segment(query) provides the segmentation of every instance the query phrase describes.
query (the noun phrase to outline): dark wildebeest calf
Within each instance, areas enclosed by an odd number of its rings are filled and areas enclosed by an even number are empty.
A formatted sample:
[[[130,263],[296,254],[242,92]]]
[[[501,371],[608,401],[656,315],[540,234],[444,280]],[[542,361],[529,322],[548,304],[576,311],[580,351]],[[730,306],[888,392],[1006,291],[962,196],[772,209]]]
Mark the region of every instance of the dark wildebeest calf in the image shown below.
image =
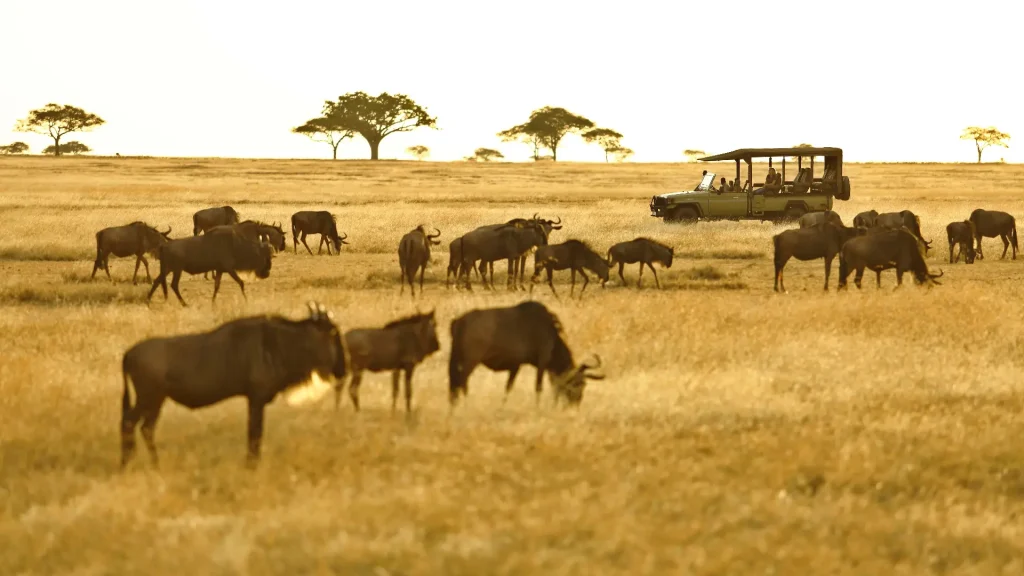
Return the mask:
[[[528,301],[511,307],[473,310],[452,321],[451,326],[452,345],[449,364],[450,392],[450,405],[454,407],[460,395],[465,396],[468,392],[468,378],[477,366],[481,364],[494,371],[508,371],[509,375],[506,387],[506,400],[522,365],[536,366],[536,397],[539,404],[545,371],[549,375],[556,405],[561,397],[571,405],[578,406],[582,398],[587,379],[600,380],[605,376],[587,372],[600,367],[600,358],[595,355],[595,365],[584,363],[577,366],[567,345],[559,319],[540,302]]]
[[[439,245],[440,241],[436,240],[441,234],[439,230],[435,228],[435,235],[427,235],[422,225],[402,236],[399,246],[398,252],[401,275],[400,282],[401,286],[400,295],[404,292],[404,286],[407,281],[410,286],[411,296],[415,296],[413,281],[418,270],[419,273],[420,292],[422,294],[425,269],[430,260],[430,244]]]
[[[829,210],[821,212],[810,212],[803,215],[798,219],[799,228],[808,228],[816,226],[821,223],[830,222],[840,226],[845,226],[840,216],[836,212]]]
[[[349,371],[352,375],[349,387],[349,394],[355,410],[359,410],[359,391],[363,371],[379,372],[387,370],[392,372],[392,411],[396,409],[400,372],[405,371],[405,391],[406,413],[411,412],[412,380],[414,368],[430,355],[439,350],[434,311],[390,322],[380,329],[352,329],[345,334],[345,342],[351,358]],[[335,406],[339,407],[343,381],[338,381],[335,388]]]
[[[193,234],[194,236],[206,231],[216,226],[227,225],[231,225],[239,223],[239,216],[233,207],[229,206],[221,206],[223,207],[209,208],[197,211],[193,216],[194,227]]]
[[[206,272],[214,272],[214,301],[219,290],[222,274],[226,273],[237,282],[245,299],[244,283],[236,272],[253,271],[260,280],[269,277],[273,253],[272,247],[265,242],[254,242],[244,237],[232,228],[211,230],[204,235],[172,240],[159,248],[160,273],[153,283],[147,301],[151,299],[158,286],[162,286],[164,296],[167,300],[167,276],[173,274],[171,286],[182,306],[187,306],[179,291],[179,282],[183,272],[193,275]]]
[[[1018,243],[1014,217],[1006,212],[977,209],[971,213],[969,220],[974,223],[977,246],[976,250],[978,259],[984,259],[981,243],[983,237],[1000,237],[1004,245],[1004,250],[1000,259],[1004,259],[1008,248],[1012,244],[1012,259],[1016,260],[1016,255],[1018,251]]]
[[[618,264],[618,274],[625,287],[626,281],[623,275],[624,265],[629,264],[639,263],[639,276],[637,286],[639,289],[642,284],[642,274],[645,265],[650,269],[656,280],[656,285],[660,290],[660,283],[652,263],[659,262],[666,268],[671,268],[674,255],[674,249],[651,239],[644,237],[639,237],[633,240],[613,245],[607,252],[607,260],[609,267]]]
[[[864,229],[857,227],[847,227],[829,222],[812,227],[786,230],[773,237],[775,278],[774,290],[785,292],[783,274],[783,269],[790,258],[806,261],[823,258],[825,266],[825,276],[824,289],[827,290],[833,260],[840,252],[843,245],[853,237],[864,234]]]
[[[896,269],[897,287],[902,284],[902,277],[905,272],[911,272],[917,284],[941,284],[934,279],[942,277],[942,271],[937,276],[929,273],[924,257],[925,245],[916,234],[904,227],[899,229],[887,230],[850,239],[843,247],[840,254],[839,290],[847,288],[847,279],[851,271],[856,270],[855,284],[860,289],[865,268],[875,271],[879,278],[881,271],[892,268]]]
[[[946,226],[949,249],[949,263],[954,263],[959,261],[962,254],[967,264],[972,264],[977,256],[974,248],[975,228],[974,223],[969,220],[959,222],[952,222]],[[959,247],[954,260],[954,249],[955,245]]]
[[[297,244],[301,241],[311,255],[313,254],[306,241],[307,235],[320,234],[320,241],[317,254],[322,253],[323,245],[327,243],[328,255],[332,255],[331,245],[334,245],[334,254],[340,254],[341,244],[350,244],[345,241],[347,235],[339,236],[335,216],[326,211],[301,211],[292,215],[291,219],[294,250],[297,254]]]
[[[310,315],[307,319],[296,321],[277,316],[261,316],[236,319],[208,332],[142,340],[125,352],[122,362],[123,384],[121,435],[123,469],[135,453],[135,428],[141,419],[141,432],[155,466],[158,462],[154,433],[163,403],[169,399],[190,409],[205,407],[236,396],[245,396],[248,402],[248,463],[253,466],[258,461],[263,430],[264,407],[280,393],[287,393],[316,377],[338,380],[346,376],[348,362],[343,340],[331,314],[318,304],[309,303]],[[131,403],[130,384],[135,393],[135,404]]]
[[[930,249],[931,241],[924,240],[920,227],[920,221],[919,217],[909,210],[904,210],[899,212],[878,214],[875,226],[890,229],[899,229],[905,227],[923,243],[925,250],[925,257]]]
[[[853,223],[854,227],[872,228],[875,227],[879,213],[875,210],[870,210],[857,214],[854,218]]]
[[[538,247],[535,256],[534,272],[531,281],[531,293],[534,286],[538,281],[541,270],[545,270],[548,284],[554,295],[558,297],[553,284],[553,271],[571,269],[571,284],[570,297],[572,297],[574,289],[577,272],[584,278],[580,296],[581,300],[586,287],[589,283],[589,277],[585,274],[584,269],[590,270],[600,278],[602,288],[608,280],[610,267],[609,263],[585,243],[576,239],[571,239],[563,243]]]
[[[105,271],[109,279],[113,282],[109,270],[109,260],[110,254],[119,257],[135,256],[136,260],[132,283],[137,285],[137,275],[140,263],[145,266],[147,281],[152,281],[145,254],[150,253],[155,255],[158,247],[169,241],[170,226],[166,232],[161,232],[140,220],[123,226],[106,228],[96,233],[96,239],[97,253],[91,278],[95,277],[96,271],[101,268]]]

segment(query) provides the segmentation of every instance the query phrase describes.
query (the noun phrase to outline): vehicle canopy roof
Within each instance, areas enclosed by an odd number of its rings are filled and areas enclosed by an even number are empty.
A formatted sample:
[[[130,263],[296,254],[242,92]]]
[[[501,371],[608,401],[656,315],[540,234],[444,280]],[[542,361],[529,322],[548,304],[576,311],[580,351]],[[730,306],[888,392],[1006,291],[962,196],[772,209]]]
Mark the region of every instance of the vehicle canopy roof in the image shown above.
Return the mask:
[[[747,160],[753,158],[797,156],[811,156],[842,157],[842,149],[833,147],[795,147],[793,148],[747,148],[734,150],[726,153],[700,158],[701,161]]]

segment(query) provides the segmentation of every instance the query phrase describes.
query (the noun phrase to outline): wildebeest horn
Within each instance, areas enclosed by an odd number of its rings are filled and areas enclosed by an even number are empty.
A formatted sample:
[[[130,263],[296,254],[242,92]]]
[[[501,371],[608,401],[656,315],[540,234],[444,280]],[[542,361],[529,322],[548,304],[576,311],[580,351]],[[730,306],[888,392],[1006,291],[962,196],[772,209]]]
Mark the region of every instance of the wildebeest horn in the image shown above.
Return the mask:
[[[550,222],[553,224],[561,224],[561,220],[560,216],[556,216],[557,220],[557,222]]]
[[[318,307],[316,302],[312,300],[307,302],[307,306],[310,312],[310,316],[315,320],[319,316],[319,312]]]
[[[532,218],[534,220],[538,220],[538,213],[535,213]]]
[[[167,231],[162,233],[162,235],[167,236],[171,233],[172,228],[169,225]]]
[[[435,227],[435,230],[436,234],[432,235],[428,235],[429,238],[436,238],[440,236],[441,234],[440,230]]]
[[[348,236],[346,233],[345,235],[339,238],[342,244],[350,244],[345,241],[345,240]]]

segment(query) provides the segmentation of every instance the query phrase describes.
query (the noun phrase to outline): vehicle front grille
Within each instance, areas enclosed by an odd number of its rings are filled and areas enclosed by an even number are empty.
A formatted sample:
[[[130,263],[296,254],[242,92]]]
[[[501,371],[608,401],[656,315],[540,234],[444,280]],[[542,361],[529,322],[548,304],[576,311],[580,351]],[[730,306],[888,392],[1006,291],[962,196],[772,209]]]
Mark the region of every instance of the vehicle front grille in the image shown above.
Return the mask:
[[[655,207],[668,206],[668,201],[665,197],[653,196],[650,206]]]

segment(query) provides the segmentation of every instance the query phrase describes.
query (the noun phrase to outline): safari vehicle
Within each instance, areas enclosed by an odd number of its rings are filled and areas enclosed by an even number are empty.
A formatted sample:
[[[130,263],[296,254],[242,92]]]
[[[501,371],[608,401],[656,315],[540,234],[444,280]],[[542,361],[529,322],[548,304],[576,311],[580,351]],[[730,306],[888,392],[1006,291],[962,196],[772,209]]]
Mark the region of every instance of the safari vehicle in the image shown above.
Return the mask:
[[[848,200],[850,196],[850,179],[843,175],[842,150],[838,148],[801,148],[738,149],[727,153],[701,158],[701,162],[735,161],[736,175],[731,188],[720,191],[717,174],[708,171],[694,190],[668,193],[654,196],[650,202],[651,216],[663,218],[667,222],[694,222],[699,219],[716,220],[720,219],[774,221],[794,220],[807,213],[832,210],[833,199]],[[753,183],[753,159],[768,158],[768,168],[773,168],[772,159],[781,157],[781,184],[773,183]],[[787,180],[787,157],[796,157],[796,174],[791,180]],[[815,157],[823,158],[824,165],[821,177],[815,177]],[[741,187],[741,162],[746,162],[747,180]]]

